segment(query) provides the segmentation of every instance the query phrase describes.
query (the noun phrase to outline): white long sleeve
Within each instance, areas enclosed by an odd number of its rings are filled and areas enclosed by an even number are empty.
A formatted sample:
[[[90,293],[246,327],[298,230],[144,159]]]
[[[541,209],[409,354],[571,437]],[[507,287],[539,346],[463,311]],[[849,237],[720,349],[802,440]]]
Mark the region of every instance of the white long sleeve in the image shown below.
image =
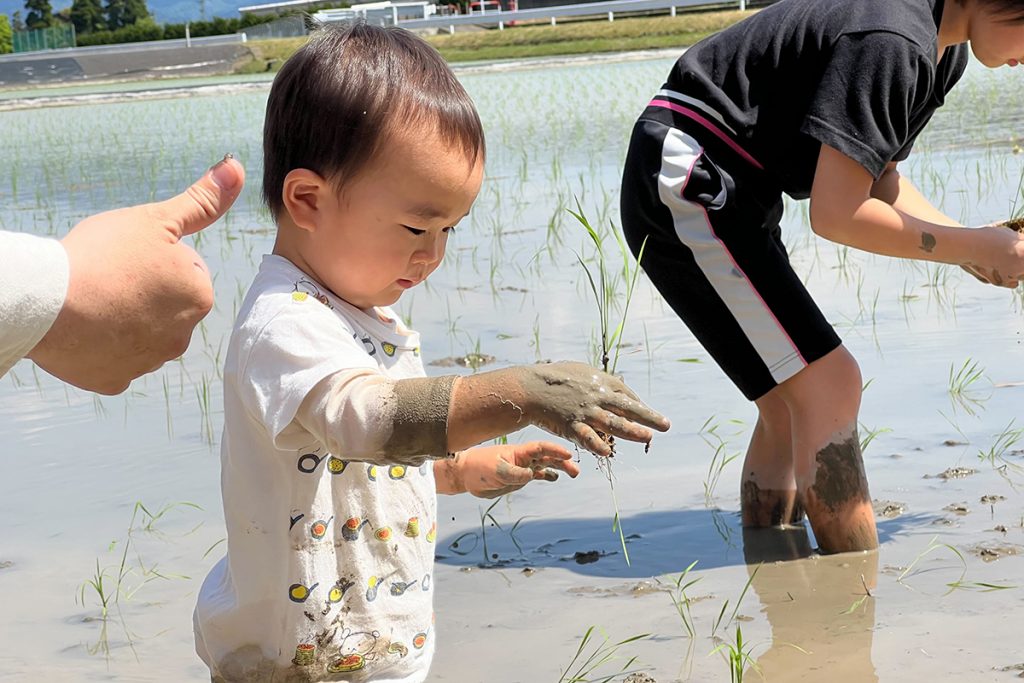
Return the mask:
[[[67,293],[69,278],[68,256],[59,241],[25,234],[0,231],[0,377],[7,373],[14,364],[31,351],[49,330],[61,309]]]

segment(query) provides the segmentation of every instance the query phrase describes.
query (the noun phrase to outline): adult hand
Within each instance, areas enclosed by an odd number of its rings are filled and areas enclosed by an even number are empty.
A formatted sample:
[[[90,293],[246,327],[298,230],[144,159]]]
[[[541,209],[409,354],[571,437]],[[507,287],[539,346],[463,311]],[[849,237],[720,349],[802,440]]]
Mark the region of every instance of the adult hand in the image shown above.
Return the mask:
[[[105,395],[123,392],[132,380],[183,354],[190,341],[193,329],[213,306],[213,290],[209,271],[197,252],[180,240],[211,225],[227,211],[243,188],[245,172],[240,163],[228,155],[181,195],[165,201],[115,210],[88,217],[74,227],[62,241],[69,258],[70,277],[66,300],[51,329],[28,356],[47,372],[70,384]]]
[[[496,498],[519,489],[534,480],[555,481],[558,477],[556,470],[562,470],[575,479],[580,471],[570,452],[562,446],[547,442],[537,441],[523,444],[512,444],[477,447],[459,453],[451,460],[438,461],[434,466],[439,492],[446,493],[467,492],[480,498]]]

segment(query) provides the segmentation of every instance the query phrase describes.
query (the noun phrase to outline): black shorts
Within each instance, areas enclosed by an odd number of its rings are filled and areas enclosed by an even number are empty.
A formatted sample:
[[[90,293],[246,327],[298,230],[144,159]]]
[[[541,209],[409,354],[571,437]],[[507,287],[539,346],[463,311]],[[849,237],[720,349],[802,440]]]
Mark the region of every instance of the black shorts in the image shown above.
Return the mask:
[[[661,90],[635,125],[626,159],[621,196],[622,223],[625,237],[635,256],[647,238],[641,266],[668,303],[747,398],[754,401],[842,343],[790,265],[778,225],[784,209],[779,184],[737,142],[720,116],[706,105],[678,93]]]

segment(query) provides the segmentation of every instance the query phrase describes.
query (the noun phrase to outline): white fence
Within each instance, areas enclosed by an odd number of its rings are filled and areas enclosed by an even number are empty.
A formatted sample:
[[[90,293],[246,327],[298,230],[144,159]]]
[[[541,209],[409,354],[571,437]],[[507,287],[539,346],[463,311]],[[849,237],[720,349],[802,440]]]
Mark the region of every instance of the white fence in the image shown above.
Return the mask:
[[[419,20],[402,21],[399,25],[404,28],[441,28],[453,33],[456,26],[467,25],[483,26],[488,25],[503,29],[505,25],[513,21],[536,20],[548,20],[554,26],[559,18],[586,16],[605,16],[612,22],[616,13],[623,13],[667,10],[674,17],[678,8],[738,6],[741,11],[746,9],[746,0],[735,2],[709,2],[709,0],[608,0],[606,1],[575,4],[513,11],[488,11],[472,14],[437,17]]]

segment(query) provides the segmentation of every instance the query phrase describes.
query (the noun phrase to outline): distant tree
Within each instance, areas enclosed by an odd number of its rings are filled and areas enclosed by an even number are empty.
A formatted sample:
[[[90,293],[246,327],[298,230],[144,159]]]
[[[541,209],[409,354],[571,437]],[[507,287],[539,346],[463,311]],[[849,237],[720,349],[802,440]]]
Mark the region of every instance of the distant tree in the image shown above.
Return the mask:
[[[58,11],[53,14],[54,24],[63,24],[68,25],[73,23],[70,16],[70,7],[66,7]]]
[[[12,27],[7,15],[0,14],[0,54],[5,54],[13,52],[13,34]]]
[[[70,18],[76,29],[76,34],[81,35],[103,30],[105,29],[103,10],[100,0],[74,0],[70,10]]]
[[[144,19],[150,18],[151,14],[147,5],[146,0],[124,0],[124,25],[129,26],[134,24]]]
[[[125,25],[123,20],[124,12],[124,0],[107,0],[104,10],[105,18],[105,22],[107,29],[112,31],[121,28]]]
[[[11,22],[13,31],[24,31],[26,28],[25,24],[22,18],[20,10],[16,10],[12,15]]]
[[[144,0],[108,0],[105,8],[106,18],[107,29],[114,30],[130,26],[143,19],[150,18],[150,13]]]
[[[49,0],[26,0],[25,7],[29,11],[26,17],[25,23],[28,29],[38,29],[50,27],[54,23],[53,18],[52,7]]]

